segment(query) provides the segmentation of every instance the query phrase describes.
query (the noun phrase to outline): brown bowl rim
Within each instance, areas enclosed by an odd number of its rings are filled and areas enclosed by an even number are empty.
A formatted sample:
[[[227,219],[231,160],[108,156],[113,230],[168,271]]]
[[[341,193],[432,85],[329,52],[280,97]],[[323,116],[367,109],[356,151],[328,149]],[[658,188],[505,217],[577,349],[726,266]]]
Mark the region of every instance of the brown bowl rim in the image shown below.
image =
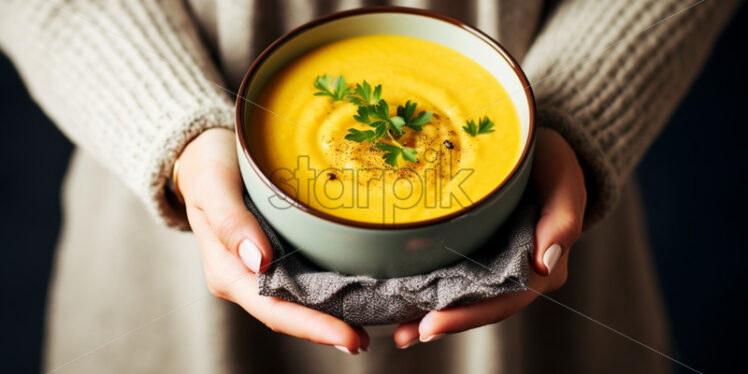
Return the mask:
[[[317,18],[299,26],[286,33],[277,39],[261,52],[249,68],[243,79],[238,92],[236,102],[236,115],[237,135],[241,148],[254,171],[269,188],[290,204],[304,212],[333,223],[356,228],[369,229],[408,229],[424,227],[448,221],[478,207],[489,200],[514,178],[521,166],[525,164],[534,139],[536,110],[534,96],[530,83],[518,63],[501,44],[480,30],[460,20],[429,10],[396,6],[371,6],[336,12]],[[519,159],[505,179],[495,187],[492,191],[476,201],[460,209],[445,215],[421,221],[398,223],[376,223],[356,221],[336,216],[316,209],[289,196],[277,187],[262,171],[255,162],[250,152],[245,137],[244,106],[247,99],[243,96],[250,81],[258,69],[275,50],[294,37],[308,30],[331,21],[352,16],[364,15],[374,13],[398,13],[419,15],[447,22],[457,26],[471,33],[493,48],[507,61],[519,78],[524,87],[529,106],[529,129],[527,139]]]

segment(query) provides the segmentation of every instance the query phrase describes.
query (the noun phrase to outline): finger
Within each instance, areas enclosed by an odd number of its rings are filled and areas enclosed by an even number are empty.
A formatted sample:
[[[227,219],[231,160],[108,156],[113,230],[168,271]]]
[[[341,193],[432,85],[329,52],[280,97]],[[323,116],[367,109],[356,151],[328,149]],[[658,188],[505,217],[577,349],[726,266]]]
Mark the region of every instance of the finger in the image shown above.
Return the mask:
[[[362,327],[361,326],[357,326],[353,328],[357,333],[359,335],[360,351],[367,352],[370,344],[370,338],[367,331]]]
[[[272,330],[321,344],[331,345],[348,353],[357,354],[362,343],[368,345],[368,334],[361,340],[361,333],[337,318],[303,306],[276,298],[259,295],[256,276],[248,271],[237,258],[227,251],[212,230],[203,214],[195,209],[189,211],[191,225],[198,241],[205,268],[208,285],[214,295],[236,303]]]
[[[419,325],[422,319],[418,319],[402,323],[397,327],[393,335],[393,338],[397,347],[403,349],[410,347],[420,342],[419,337]]]
[[[474,304],[450,308],[439,311],[430,311],[419,323],[419,337],[421,342],[433,341],[441,337],[445,334],[459,332],[500,321],[521,310],[536,298],[536,294],[530,291],[520,291],[515,293],[507,294]]]
[[[246,267],[255,273],[264,272],[272,261],[272,249],[259,223],[249,210],[244,206],[242,182],[237,168],[216,165],[205,171],[201,176],[194,193],[190,194],[194,199],[195,206],[204,212],[210,226],[219,239],[228,250],[241,258]]]
[[[536,159],[533,171],[533,183],[541,209],[541,215],[536,228],[536,251],[534,261],[535,270],[540,274],[549,275],[561,256],[579,237],[581,233],[584,211],[586,203],[586,193],[583,174],[573,150],[557,132],[547,129],[541,129],[538,134]]]
[[[331,345],[345,352],[352,354],[357,354],[362,346],[368,346],[368,342],[362,342],[358,331],[341,320],[323,313],[297,304],[272,297],[260,296],[257,292],[256,277],[245,277],[231,286],[229,294],[234,301],[272,330],[321,344]]]

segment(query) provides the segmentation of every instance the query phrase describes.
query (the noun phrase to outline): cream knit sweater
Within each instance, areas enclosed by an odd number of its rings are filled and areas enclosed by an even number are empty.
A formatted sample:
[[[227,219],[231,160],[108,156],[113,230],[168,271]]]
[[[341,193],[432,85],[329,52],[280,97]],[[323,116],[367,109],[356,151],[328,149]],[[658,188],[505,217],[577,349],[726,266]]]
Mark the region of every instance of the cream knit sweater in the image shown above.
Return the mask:
[[[276,7],[276,3],[217,0],[191,1],[189,5],[179,0],[68,0],[1,0],[0,5],[0,47],[13,60],[40,106],[76,144],[86,149],[141,197],[155,217],[174,227],[188,227],[165,198],[165,188],[174,160],[186,143],[208,127],[234,128],[233,98],[221,87],[235,89],[244,64],[221,62],[235,70],[223,69],[223,77],[229,77],[230,85],[226,86],[204,42],[219,50],[226,39],[216,40],[217,20],[248,16],[247,11]],[[590,196],[586,225],[603,218],[617,200],[619,189],[678,104],[702,66],[716,37],[738,5],[738,0],[681,1],[677,0],[564,0],[552,7],[521,64],[531,81],[538,105],[539,124],[559,130],[576,150],[586,170]],[[469,13],[501,8],[510,8],[503,24],[535,31],[532,19],[523,24],[523,12],[539,7],[538,0],[521,2],[502,1],[498,3],[475,1],[449,4]],[[311,1],[291,1],[285,7],[285,21],[315,5]],[[249,16],[272,27],[276,15],[259,13]],[[316,10],[327,8],[330,2],[320,1]],[[242,34],[223,33],[243,41]]]

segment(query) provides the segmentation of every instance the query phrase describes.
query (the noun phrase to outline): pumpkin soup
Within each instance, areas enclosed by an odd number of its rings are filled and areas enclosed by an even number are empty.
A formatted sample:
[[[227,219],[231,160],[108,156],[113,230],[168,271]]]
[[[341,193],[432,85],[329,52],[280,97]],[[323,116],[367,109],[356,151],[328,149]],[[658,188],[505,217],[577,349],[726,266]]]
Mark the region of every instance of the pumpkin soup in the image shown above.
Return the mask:
[[[327,214],[359,222],[390,224],[417,222],[437,218],[466,207],[490,193],[507,177],[519,159],[521,151],[519,117],[508,93],[492,75],[473,60],[447,47],[417,38],[389,35],[368,35],[341,40],[321,46],[299,57],[275,74],[265,85],[249,110],[247,137],[250,150],[258,166],[285,193],[295,200]]]

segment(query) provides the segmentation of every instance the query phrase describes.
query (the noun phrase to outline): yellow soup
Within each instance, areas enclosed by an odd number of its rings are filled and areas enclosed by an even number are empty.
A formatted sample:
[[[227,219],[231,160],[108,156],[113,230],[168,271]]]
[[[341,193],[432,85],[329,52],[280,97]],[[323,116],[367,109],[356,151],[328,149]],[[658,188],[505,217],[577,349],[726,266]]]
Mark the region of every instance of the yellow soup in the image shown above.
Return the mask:
[[[517,162],[521,152],[519,119],[509,94],[492,75],[473,60],[450,48],[422,39],[390,35],[370,35],[350,38],[324,45],[298,58],[273,76],[262,89],[255,101],[259,106],[250,105],[248,137],[252,155],[261,169],[284,192],[294,199],[325,213],[354,221],[386,224],[419,222],[444,216],[468,206],[489,194],[507,177]],[[321,75],[344,76],[350,89],[366,80],[371,86],[382,85],[382,98],[388,103],[391,116],[396,115],[396,108],[409,100],[417,103],[416,112],[433,111],[432,119],[419,132],[405,127],[397,142],[416,150],[417,163],[399,159],[395,167],[384,162],[384,151],[365,141],[360,143],[345,139],[348,129],[369,130],[373,129],[353,119],[358,107],[349,101],[336,101],[328,96],[315,96],[314,80]],[[463,128],[468,120],[477,120],[487,115],[494,124],[494,132],[471,136]],[[385,135],[380,142],[392,144],[391,138]]]

